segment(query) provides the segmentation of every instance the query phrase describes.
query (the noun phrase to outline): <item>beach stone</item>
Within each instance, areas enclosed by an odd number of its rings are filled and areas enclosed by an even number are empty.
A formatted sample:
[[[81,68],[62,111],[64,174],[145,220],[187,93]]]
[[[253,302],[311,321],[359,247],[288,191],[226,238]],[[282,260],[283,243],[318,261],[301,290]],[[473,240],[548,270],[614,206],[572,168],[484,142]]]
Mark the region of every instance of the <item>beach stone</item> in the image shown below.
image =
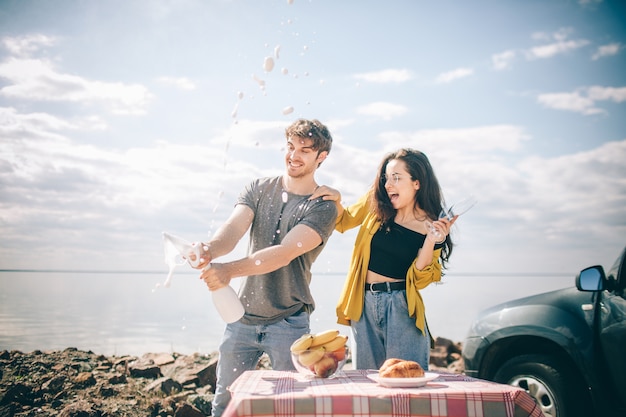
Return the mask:
[[[190,404],[186,403],[181,406],[181,407],[177,408],[177,409],[174,415],[176,417],[205,417],[205,414]]]
[[[205,394],[193,395],[189,396],[188,401],[204,414],[209,415],[211,414],[212,406],[212,402],[214,398],[214,394],[206,393]]]
[[[67,379],[65,375],[57,375],[42,384],[41,389],[46,392],[53,394],[57,393],[62,389],[64,384]]]
[[[62,411],[59,413],[59,417],[101,417],[101,412],[93,408],[92,404],[85,400],[81,400],[74,403],[72,403],[64,407]]]
[[[174,392],[180,392],[182,389],[182,385],[168,377],[162,377],[152,382],[144,388],[144,391],[149,392],[160,392],[170,395]]]
[[[165,353],[147,353],[142,356],[142,359],[152,363],[160,367],[164,365],[169,364],[175,362],[175,358],[171,354]]]
[[[88,386],[95,385],[96,381],[92,373],[90,372],[82,372],[75,377],[73,383],[78,387],[84,387]]]
[[[127,365],[129,370],[131,377],[157,378],[163,375],[161,373],[160,367],[153,362],[152,359],[143,357]]]

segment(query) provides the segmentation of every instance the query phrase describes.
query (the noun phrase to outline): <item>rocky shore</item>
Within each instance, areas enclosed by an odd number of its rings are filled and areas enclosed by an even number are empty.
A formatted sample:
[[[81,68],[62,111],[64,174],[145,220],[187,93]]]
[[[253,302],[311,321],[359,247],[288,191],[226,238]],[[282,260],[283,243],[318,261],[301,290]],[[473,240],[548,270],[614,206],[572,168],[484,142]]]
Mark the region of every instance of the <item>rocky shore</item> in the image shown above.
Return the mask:
[[[61,351],[23,353],[19,351],[0,351],[0,417],[23,417],[46,416],[73,417],[137,417],[152,416],[199,417],[210,416],[211,402],[213,398],[218,354],[203,355],[199,354],[183,355],[172,353],[147,353],[140,357],[132,356],[108,356],[69,348]],[[430,371],[462,373],[464,369],[461,357],[461,344],[439,337],[431,354]],[[257,369],[270,369],[269,361],[262,357]],[[351,366],[349,361],[346,370]]]

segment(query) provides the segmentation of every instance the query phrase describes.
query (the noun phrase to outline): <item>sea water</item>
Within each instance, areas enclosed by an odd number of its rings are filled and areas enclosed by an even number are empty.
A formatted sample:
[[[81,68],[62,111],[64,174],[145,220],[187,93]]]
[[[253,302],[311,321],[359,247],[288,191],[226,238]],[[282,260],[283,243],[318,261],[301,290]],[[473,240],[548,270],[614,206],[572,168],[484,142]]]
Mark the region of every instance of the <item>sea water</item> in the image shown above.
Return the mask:
[[[72,347],[107,355],[140,355],[147,352],[210,353],[217,350],[225,325],[212,304],[210,293],[195,271],[178,274],[169,288],[163,287],[164,274],[160,272],[76,272],[0,271],[0,350],[19,350],[25,352],[36,350],[57,350]],[[531,276],[465,275],[447,274],[442,285],[432,285],[422,291],[427,310],[427,318],[433,337],[443,337],[462,342],[473,319],[480,310],[511,299],[574,285],[574,275]],[[335,324],[335,306],[345,279],[345,274],[325,273],[313,274],[311,287],[317,308],[311,317],[311,328],[313,332],[336,328],[350,336],[349,327]],[[232,281],[233,288],[237,289],[240,283],[238,279]]]

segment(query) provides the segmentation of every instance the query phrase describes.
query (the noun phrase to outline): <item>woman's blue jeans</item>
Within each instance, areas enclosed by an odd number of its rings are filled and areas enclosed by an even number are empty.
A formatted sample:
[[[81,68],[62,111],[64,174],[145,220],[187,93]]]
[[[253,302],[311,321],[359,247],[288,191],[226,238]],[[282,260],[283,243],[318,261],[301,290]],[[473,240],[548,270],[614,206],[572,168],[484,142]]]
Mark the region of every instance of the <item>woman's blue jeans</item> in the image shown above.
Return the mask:
[[[247,325],[237,322],[226,325],[224,336],[219,348],[219,358],[217,368],[217,385],[213,402],[212,415],[218,417],[222,414],[231,398],[228,388],[243,372],[255,369],[259,359],[264,352],[268,354],[273,370],[295,370],[291,357],[290,347],[293,342],[304,334],[310,332],[310,315],[306,312],[302,312],[273,324],[267,325]]]
[[[414,317],[409,317],[405,290],[372,292],[366,289],[365,294],[363,313],[358,321],[351,321],[351,326],[356,348],[352,358],[356,369],[378,369],[386,359],[396,358],[418,362],[424,370],[428,370],[430,351],[430,336],[426,327],[424,335],[416,326]]]

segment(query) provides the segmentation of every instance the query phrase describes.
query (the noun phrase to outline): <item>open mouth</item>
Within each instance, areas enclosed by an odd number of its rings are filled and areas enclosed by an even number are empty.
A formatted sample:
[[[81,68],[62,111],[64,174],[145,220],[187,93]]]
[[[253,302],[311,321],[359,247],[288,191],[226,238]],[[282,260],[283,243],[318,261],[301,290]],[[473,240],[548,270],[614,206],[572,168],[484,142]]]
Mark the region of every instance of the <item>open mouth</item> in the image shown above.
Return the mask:
[[[390,200],[393,204],[399,197],[399,194],[395,193],[391,193],[389,194],[388,195]]]

